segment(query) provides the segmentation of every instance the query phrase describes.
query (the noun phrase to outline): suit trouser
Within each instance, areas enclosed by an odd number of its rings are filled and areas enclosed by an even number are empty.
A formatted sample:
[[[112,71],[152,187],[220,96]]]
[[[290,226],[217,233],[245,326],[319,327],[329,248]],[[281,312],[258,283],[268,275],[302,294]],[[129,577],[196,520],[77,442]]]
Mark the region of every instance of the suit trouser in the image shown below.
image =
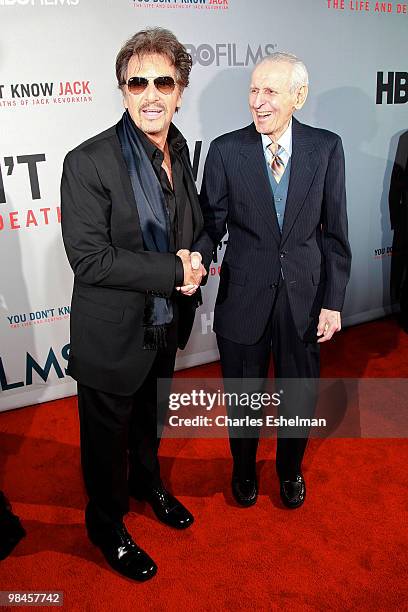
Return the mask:
[[[294,379],[287,389],[279,410],[279,414],[288,418],[299,416],[312,418],[315,408],[317,393],[317,382],[320,370],[320,351],[318,342],[304,342],[299,337],[291,313],[285,284],[282,280],[278,289],[271,315],[263,335],[257,343],[252,345],[239,344],[217,335],[223,378],[228,379],[267,379],[271,350],[274,364],[275,379]],[[301,469],[301,465],[308,439],[308,430],[286,434],[284,428],[278,428],[276,463],[278,474],[282,479],[293,478]],[[259,428],[251,428],[250,432],[239,437],[230,436],[230,446],[234,464],[234,471],[243,478],[254,478],[257,448],[259,437]],[[237,416],[236,406],[227,406],[229,417]]]
[[[122,396],[100,391],[78,384],[78,404],[80,421],[81,461],[84,480],[89,500],[86,512],[86,523],[96,528],[120,522],[129,509],[129,489],[142,493],[160,482],[160,468],[158,458],[160,439],[158,428],[163,421],[168,407],[168,401],[157,402],[157,378],[172,378],[177,348],[176,337],[176,324],[171,324],[169,332],[168,347],[158,351],[150,370],[137,392],[130,396]]]
[[[400,289],[400,316],[401,322],[404,328],[408,328],[408,264],[405,270],[405,274],[403,282]]]

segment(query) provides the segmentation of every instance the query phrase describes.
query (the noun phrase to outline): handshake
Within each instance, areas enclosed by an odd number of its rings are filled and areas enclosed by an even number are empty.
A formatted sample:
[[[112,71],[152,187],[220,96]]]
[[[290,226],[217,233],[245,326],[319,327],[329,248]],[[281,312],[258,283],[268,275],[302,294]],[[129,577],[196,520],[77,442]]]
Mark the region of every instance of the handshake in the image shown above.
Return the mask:
[[[184,271],[183,287],[176,287],[177,291],[179,291],[183,294],[189,296],[193,295],[196,291],[201,283],[203,277],[206,276],[207,272],[201,262],[203,258],[199,252],[194,252],[190,253],[190,251],[186,249],[181,249],[176,254],[182,260]]]

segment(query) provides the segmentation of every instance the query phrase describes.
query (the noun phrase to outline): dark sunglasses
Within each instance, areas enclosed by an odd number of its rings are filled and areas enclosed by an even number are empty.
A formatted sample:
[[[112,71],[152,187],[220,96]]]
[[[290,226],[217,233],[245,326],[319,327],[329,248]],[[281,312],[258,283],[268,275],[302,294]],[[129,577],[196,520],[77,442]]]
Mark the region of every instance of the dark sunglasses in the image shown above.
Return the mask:
[[[136,95],[141,93],[147,88],[149,81],[153,80],[155,87],[160,93],[165,94],[170,94],[174,91],[176,83],[174,79],[170,76],[160,76],[153,79],[144,77],[132,77],[127,81],[127,85],[130,93]]]

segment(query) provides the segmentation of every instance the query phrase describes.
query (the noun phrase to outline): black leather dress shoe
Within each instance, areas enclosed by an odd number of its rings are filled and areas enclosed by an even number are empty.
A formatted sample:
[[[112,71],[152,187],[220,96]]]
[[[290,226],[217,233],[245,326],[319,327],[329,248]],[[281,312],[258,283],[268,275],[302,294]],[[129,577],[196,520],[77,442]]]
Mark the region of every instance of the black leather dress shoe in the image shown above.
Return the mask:
[[[130,491],[130,495],[139,501],[145,501],[150,504],[155,514],[160,521],[171,527],[179,529],[185,529],[194,523],[194,516],[184,507],[182,503],[166,490],[162,483],[160,485],[150,488],[145,494]]]
[[[147,553],[137,546],[128,532],[124,524],[119,524],[108,529],[104,529],[100,531],[94,531],[88,526],[88,535],[91,542],[100,548],[106,560],[110,566],[120,574],[136,581],[145,581],[153,577],[157,571],[157,566]]]
[[[12,512],[11,506],[7,499],[1,491],[0,494],[0,560],[4,560],[12,551],[18,543],[26,534],[26,533],[20,522],[19,518]]]
[[[251,478],[247,479],[241,478],[233,474],[231,486],[233,495],[238,504],[244,507],[248,507],[253,505],[256,503],[258,495],[258,487],[256,477]]]
[[[298,474],[294,480],[280,480],[280,493],[281,499],[284,505],[289,508],[297,508],[301,506],[304,502],[306,495],[306,486],[305,481],[302,475]]]

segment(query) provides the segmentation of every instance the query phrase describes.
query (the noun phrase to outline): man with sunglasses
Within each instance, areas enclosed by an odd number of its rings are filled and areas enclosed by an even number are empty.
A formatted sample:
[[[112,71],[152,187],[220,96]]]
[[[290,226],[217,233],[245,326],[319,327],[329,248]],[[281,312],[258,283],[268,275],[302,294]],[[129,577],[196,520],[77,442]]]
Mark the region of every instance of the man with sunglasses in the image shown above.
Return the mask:
[[[89,539],[100,548],[109,564],[118,572],[134,580],[147,580],[156,574],[156,564],[132,539],[122,520],[129,508],[129,495],[147,502],[161,522],[182,530],[192,524],[193,516],[163,485],[158,461],[159,431],[167,406],[166,400],[157,402],[157,378],[171,379],[177,347],[184,348],[190,333],[199,296],[197,289],[206,273],[199,253],[190,253],[191,246],[201,233],[203,222],[185,139],[172,123],[173,115],[180,108],[183,91],[188,84],[192,61],[184,46],[167,30],[155,28],[139,32],[127,41],[117,56],[116,73],[126,110],[118,124],[78,146],[65,159],[62,180],[62,232],[67,255],[75,275],[71,312],[71,339],[69,372],[78,383],[82,470],[89,499],[85,515]]]

